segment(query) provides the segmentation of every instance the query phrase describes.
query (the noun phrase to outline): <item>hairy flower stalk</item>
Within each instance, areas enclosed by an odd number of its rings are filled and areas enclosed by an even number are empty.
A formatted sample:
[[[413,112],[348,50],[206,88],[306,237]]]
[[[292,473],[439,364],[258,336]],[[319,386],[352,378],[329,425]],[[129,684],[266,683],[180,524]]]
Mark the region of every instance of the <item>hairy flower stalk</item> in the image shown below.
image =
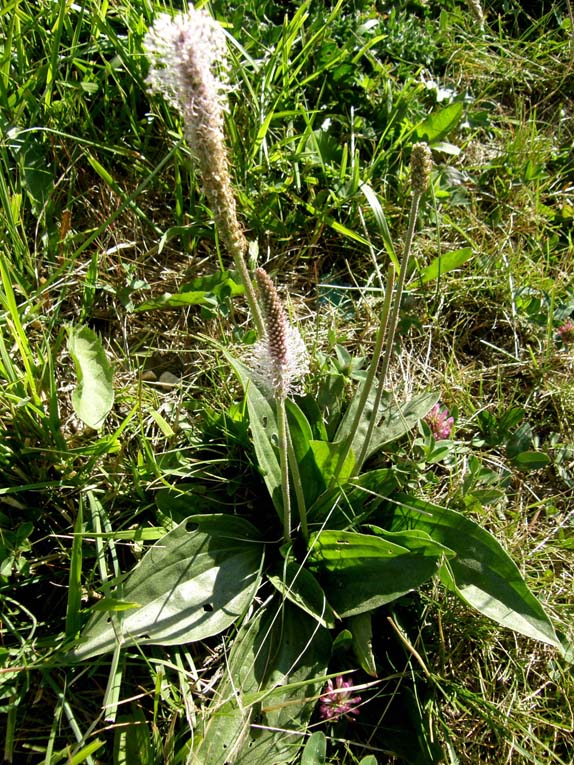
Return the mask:
[[[162,13],[145,36],[144,46],[151,65],[147,80],[150,91],[160,93],[183,117],[186,138],[196,158],[206,193],[220,237],[231,254],[244,286],[249,304],[260,335],[263,331],[263,323],[245,260],[248,244],[237,217],[236,202],[231,183],[224,133],[224,113],[227,108],[228,68],[226,40],[222,27],[203,9],[197,10],[190,4],[188,10],[173,17]]]
[[[367,456],[374,429],[378,422],[377,414],[379,410],[393,349],[401,302],[420,201],[429,184],[432,161],[430,150],[426,143],[418,143],[413,146],[411,157],[411,177],[412,199],[408,226],[396,289],[394,288],[395,274],[393,266],[389,266],[386,283],[385,296],[373,353],[349,435],[345,447],[341,452],[329,487],[335,484],[351,450],[354,437],[357,432],[376,379],[377,389],[373,406],[373,412],[360,452],[356,457],[354,469],[359,472]],[[384,356],[377,379],[377,375],[384,345]]]
[[[255,378],[261,384],[273,395],[276,405],[283,505],[283,531],[285,540],[289,541],[291,534],[291,506],[289,480],[289,464],[290,464],[297,500],[303,538],[308,537],[305,506],[301,481],[296,460],[290,440],[287,426],[285,401],[288,396],[298,391],[300,381],[309,371],[308,355],[302,339],[297,329],[290,324],[276,289],[271,279],[264,269],[257,268],[255,274],[263,310],[265,330],[264,337],[254,345],[250,366]]]
[[[361,467],[366,457],[374,428],[377,421],[377,417],[393,350],[396,331],[408,265],[421,198],[428,187],[432,168],[432,158],[430,149],[426,143],[415,143],[412,148],[410,165],[412,197],[408,225],[396,288],[388,322],[385,352],[378,380],[378,386],[373,409],[374,415],[371,419],[366,437],[359,456],[357,468]]]

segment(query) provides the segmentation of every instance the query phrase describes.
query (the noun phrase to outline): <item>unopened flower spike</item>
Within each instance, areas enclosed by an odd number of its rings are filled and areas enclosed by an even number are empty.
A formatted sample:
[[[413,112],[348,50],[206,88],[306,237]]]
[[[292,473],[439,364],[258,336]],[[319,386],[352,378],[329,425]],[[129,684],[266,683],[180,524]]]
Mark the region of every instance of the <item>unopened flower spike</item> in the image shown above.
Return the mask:
[[[282,399],[299,391],[299,383],[309,370],[308,356],[304,343],[298,330],[290,324],[276,289],[270,277],[263,268],[258,268],[255,272],[264,317],[265,333],[263,338],[254,345],[251,355],[250,365],[257,380],[277,398]]]
[[[410,164],[411,184],[414,193],[420,195],[428,188],[432,166],[432,155],[429,146],[425,143],[415,143],[412,148]]]

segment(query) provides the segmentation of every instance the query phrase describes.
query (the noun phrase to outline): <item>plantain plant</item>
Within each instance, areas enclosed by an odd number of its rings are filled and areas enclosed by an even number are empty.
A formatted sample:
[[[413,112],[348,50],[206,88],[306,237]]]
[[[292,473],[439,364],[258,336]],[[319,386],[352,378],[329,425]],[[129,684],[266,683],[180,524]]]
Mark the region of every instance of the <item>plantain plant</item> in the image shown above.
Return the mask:
[[[312,361],[297,327],[288,316],[273,281],[261,266],[251,273],[246,260],[248,244],[238,221],[223,130],[226,104],[226,38],[220,25],[204,10],[190,9],[185,13],[159,17],[144,41],[151,65],[148,84],[180,111],[220,236],[241,279],[258,338],[255,344],[235,355],[222,346],[221,352],[243,386],[251,446],[267,493],[248,515],[222,511],[204,495],[199,511],[194,493],[183,488],[162,494],[160,511],[180,520],[148,550],[132,571],[110,583],[70,655],[74,661],[86,661],[105,652],[114,652],[113,672],[118,673],[120,652],[137,646],[189,644],[228,631],[232,641],[222,678],[179,760],[201,765],[289,763],[304,755],[311,761],[311,747],[320,746],[320,739],[311,737],[306,748],[304,734],[318,705],[323,718],[348,714],[360,700],[349,681],[332,681],[333,645],[345,630],[353,647],[355,665],[374,678],[379,670],[372,644],[373,622],[383,608],[433,580],[497,624],[555,647],[560,645],[550,620],[507,553],[490,533],[457,510],[432,504],[412,492],[406,475],[392,460],[391,447],[429,415],[440,420],[442,438],[451,426],[438,407],[439,392],[420,391],[404,402],[387,384],[418,213],[431,176],[431,154],[426,142],[413,143],[411,154],[411,208],[400,258],[391,248],[378,329],[370,362],[349,396],[342,395],[349,379],[334,364],[316,375],[313,394],[304,392]]]

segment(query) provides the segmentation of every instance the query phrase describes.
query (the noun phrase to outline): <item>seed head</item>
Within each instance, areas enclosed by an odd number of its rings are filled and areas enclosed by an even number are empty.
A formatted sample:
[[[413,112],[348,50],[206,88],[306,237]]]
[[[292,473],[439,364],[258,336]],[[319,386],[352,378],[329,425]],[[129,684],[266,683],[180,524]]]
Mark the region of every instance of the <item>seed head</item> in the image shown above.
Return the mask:
[[[222,27],[203,9],[197,10],[190,4],[187,11],[173,16],[161,14],[144,37],[144,45],[150,64],[147,83],[151,91],[159,93],[179,111],[186,121],[191,117],[204,123],[209,120],[213,129],[223,129],[223,111],[227,110],[228,70],[226,42]]]

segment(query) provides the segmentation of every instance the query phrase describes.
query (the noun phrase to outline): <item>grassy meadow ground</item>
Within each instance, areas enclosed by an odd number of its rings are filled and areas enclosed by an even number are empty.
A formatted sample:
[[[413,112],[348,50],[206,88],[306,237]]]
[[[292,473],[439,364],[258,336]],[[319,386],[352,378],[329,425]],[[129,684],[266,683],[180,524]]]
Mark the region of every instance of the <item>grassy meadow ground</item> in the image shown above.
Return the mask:
[[[388,663],[363,696],[361,715],[329,727],[312,718],[327,735],[326,761],[307,750],[303,765],[338,763],[564,764],[574,761],[572,652],[574,591],[574,341],[562,328],[574,313],[574,19],[570,1],[484,0],[485,28],[463,0],[287,2],[214,0],[208,6],[229,32],[232,87],[226,128],[241,218],[255,258],[277,281],[313,355],[308,391],[331,364],[346,375],[349,393],[376,334],[389,235],[400,250],[410,203],[409,156],[414,141],[430,140],[434,162],[432,185],[422,204],[390,378],[397,397],[435,388],[456,422],[452,436],[434,453],[421,424],[383,454],[422,498],[467,513],[500,540],[551,617],[565,647],[562,652],[511,632],[471,611],[434,583],[404,597],[392,611],[382,608],[374,621],[378,655]],[[178,117],[161,99],[147,94],[142,39],[158,12],[182,7],[171,0],[84,0],[7,0],[0,11],[0,732],[5,763],[185,763],[191,732],[224,669],[230,632],[185,646],[141,646],[113,665],[109,655],[70,665],[65,654],[111,578],[131,569],[166,521],[161,491],[193,479],[199,513],[214,501],[224,512],[242,512],[264,495],[242,413],[243,396],[218,343],[235,350],[254,339],[243,297],[234,295],[234,281],[210,279],[231,264],[218,238]],[[93,430],[79,418],[71,397],[78,381],[69,343],[72,327],[94,329],[113,368],[115,402],[102,428]],[[115,716],[101,710],[104,697],[122,701]],[[374,732],[380,725],[391,731],[383,746]],[[401,707],[391,703],[407,688]]]

